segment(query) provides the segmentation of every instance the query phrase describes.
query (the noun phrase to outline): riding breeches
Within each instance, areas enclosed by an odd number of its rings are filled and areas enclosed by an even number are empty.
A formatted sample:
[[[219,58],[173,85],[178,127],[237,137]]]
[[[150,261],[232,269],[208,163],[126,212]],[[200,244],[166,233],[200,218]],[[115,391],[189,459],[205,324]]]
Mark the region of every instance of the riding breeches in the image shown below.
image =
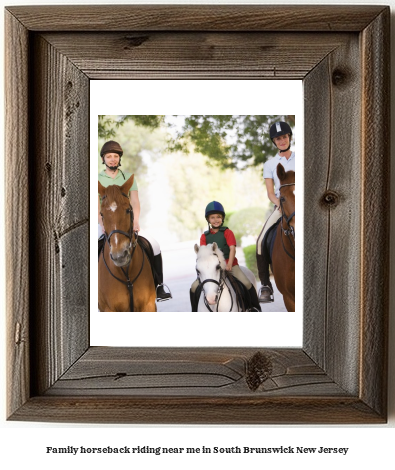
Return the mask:
[[[246,276],[241,269],[239,265],[236,265],[232,267],[231,274],[241,282],[243,283],[248,290],[250,290],[252,286],[252,284]],[[195,292],[200,282],[197,278],[193,283],[191,287],[191,292]]]
[[[258,255],[262,255],[262,242],[266,233],[270,227],[274,225],[281,216],[281,211],[278,210],[277,206],[274,206],[274,209],[264,225],[260,234],[257,240],[257,250],[256,250]]]
[[[152,247],[154,254],[154,256],[159,255],[161,252],[160,246],[156,239],[155,238],[151,236],[151,234],[144,233],[144,231],[140,231],[139,234],[140,235],[145,238],[149,241]],[[98,224],[98,239],[104,233],[100,224]]]

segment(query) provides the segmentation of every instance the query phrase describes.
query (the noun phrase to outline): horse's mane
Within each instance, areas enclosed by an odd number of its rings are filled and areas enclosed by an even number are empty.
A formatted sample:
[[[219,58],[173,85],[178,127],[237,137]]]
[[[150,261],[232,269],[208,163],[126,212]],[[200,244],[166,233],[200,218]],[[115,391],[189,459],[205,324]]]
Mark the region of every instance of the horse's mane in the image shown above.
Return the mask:
[[[214,253],[217,255],[218,256],[221,267],[224,270],[226,267],[226,262],[222,251],[217,246],[217,249],[213,253],[213,247],[212,249],[213,244],[209,244],[207,245],[203,245],[199,247],[199,251],[197,257],[200,258],[210,256]]]

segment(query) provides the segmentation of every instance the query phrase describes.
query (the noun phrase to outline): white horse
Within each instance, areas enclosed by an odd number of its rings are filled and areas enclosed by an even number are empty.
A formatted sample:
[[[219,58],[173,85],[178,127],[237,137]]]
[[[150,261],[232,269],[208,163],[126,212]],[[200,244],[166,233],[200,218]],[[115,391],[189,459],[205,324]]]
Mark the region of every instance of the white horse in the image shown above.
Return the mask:
[[[196,265],[196,269],[198,277],[202,286],[202,291],[199,301],[197,310],[200,312],[214,311],[212,312],[222,312],[239,311],[235,292],[226,274],[226,264],[224,256],[222,252],[218,247],[217,243],[205,245],[199,247],[196,243],[194,248],[197,255]],[[240,266],[241,269],[256,289],[256,280],[254,274],[246,267]]]

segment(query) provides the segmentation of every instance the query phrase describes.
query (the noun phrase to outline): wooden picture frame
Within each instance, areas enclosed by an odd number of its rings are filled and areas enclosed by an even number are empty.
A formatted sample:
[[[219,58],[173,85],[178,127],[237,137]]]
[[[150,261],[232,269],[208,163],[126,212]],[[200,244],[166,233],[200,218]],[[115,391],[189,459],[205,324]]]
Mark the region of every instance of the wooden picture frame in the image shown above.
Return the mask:
[[[7,350],[8,420],[109,423],[343,423],[385,423],[387,418],[387,336],[389,283],[389,6],[74,6],[7,7],[6,11],[6,96]],[[304,339],[302,349],[210,348],[129,348],[89,347],[89,83],[92,79],[300,79],[304,81],[305,115]]]

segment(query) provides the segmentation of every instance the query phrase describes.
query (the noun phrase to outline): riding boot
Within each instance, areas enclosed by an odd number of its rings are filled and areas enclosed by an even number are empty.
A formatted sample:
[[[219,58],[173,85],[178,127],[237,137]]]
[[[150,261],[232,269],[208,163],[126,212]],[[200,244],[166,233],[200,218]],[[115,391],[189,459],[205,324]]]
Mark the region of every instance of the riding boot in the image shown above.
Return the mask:
[[[261,282],[262,286],[259,292],[259,302],[263,303],[270,302],[274,302],[273,288],[270,279],[269,268],[269,264],[264,257],[264,256],[257,253],[256,255],[259,278]]]
[[[190,295],[191,311],[193,312],[197,312],[198,304],[197,304],[195,292],[192,291],[192,289],[190,289]]]
[[[102,250],[103,250],[105,241],[104,234],[98,239],[98,254],[99,258]]]
[[[169,289],[169,293],[164,290],[163,277],[163,266],[161,253],[157,254],[159,255],[155,255],[153,259],[154,263],[154,269],[156,273],[156,278],[157,284],[156,291],[157,301],[164,301],[172,299],[172,295]]]
[[[253,308],[260,312],[262,311],[260,305],[255,287],[253,286],[247,291],[249,292],[251,304]]]

